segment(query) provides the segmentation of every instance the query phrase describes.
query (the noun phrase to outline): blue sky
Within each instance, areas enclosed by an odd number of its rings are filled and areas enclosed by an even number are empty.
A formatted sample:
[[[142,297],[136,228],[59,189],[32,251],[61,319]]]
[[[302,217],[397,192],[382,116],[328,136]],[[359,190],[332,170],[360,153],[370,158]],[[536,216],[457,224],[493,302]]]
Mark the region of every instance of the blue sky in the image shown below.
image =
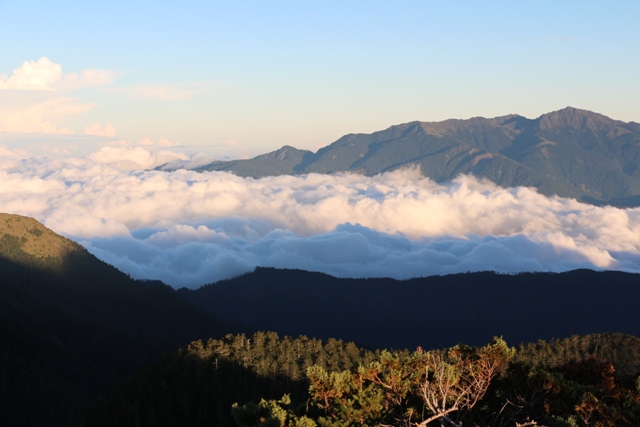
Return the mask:
[[[92,133],[134,142],[206,146],[219,155],[244,156],[259,154],[287,144],[314,150],[330,143],[346,133],[371,132],[412,120],[437,121],[449,118],[492,117],[516,112],[531,118],[569,105],[599,112],[616,119],[640,122],[640,25],[640,1],[547,1],[525,2],[490,1],[352,2],[104,2],[97,4],[75,1],[44,2],[0,0],[0,130],[5,141],[20,133]],[[56,74],[38,88],[11,79],[27,60]],[[57,137],[54,144],[63,144],[64,138]],[[48,62],[35,62],[46,56]]]

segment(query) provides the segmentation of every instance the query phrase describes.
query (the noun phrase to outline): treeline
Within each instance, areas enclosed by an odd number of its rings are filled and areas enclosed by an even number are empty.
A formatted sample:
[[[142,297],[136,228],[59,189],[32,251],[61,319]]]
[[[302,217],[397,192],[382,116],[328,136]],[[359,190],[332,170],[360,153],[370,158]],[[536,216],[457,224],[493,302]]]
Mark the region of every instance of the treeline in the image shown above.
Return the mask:
[[[597,333],[581,336],[577,335],[563,339],[554,339],[548,342],[541,340],[535,343],[524,343],[519,345],[513,361],[527,361],[535,364],[539,362],[551,367],[555,367],[577,360],[586,360],[593,356],[600,360],[610,361],[615,366],[617,374],[627,376],[636,374],[640,372],[640,339],[634,336],[620,333]]]
[[[235,426],[230,410],[235,402],[246,402],[262,398],[275,399],[288,392],[296,402],[304,402],[308,397],[307,369],[314,365],[330,371],[341,371],[369,363],[377,358],[379,353],[360,348],[354,344],[332,339],[326,341],[302,336],[295,339],[289,337],[279,338],[275,332],[258,332],[252,335],[228,335],[219,340],[214,339],[194,341],[187,347],[166,356],[160,361],[118,385],[113,392],[85,417],[80,426],[146,425],[151,426],[199,425]]]
[[[640,369],[634,349],[639,349],[640,339],[622,334],[599,334],[525,345],[510,349],[500,340],[480,348],[463,346],[437,351],[369,351],[350,343],[332,339],[325,341],[305,337],[280,339],[274,332],[260,332],[253,335],[229,335],[219,340],[195,341],[122,383],[82,420],[81,426],[145,425],[284,426],[415,425],[513,426],[535,421],[538,425],[557,426],[640,426],[640,394],[635,382]],[[461,405],[442,416],[420,425],[434,415],[437,408],[450,409],[453,401],[442,397],[431,408],[422,396],[426,381],[448,380],[452,390],[463,390],[487,358],[486,354],[493,354],[495,370],[485,388],[475,392],[476,404]],[[616,372],[616,364],[626,367]],[[604,355],[613,356],[608,362]],[[231,408],[235,402],[234,416]]]

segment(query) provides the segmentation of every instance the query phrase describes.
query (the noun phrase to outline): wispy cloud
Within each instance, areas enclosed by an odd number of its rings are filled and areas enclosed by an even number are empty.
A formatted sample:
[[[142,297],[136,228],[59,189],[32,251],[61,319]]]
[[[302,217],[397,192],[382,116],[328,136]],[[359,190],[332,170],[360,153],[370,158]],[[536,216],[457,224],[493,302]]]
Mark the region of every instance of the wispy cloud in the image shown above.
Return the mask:
[[[95,123],[91,125],[84,128],[84,133],[88,135],[103,136],[112,137],[116,135],[116,130],[114,126],[110,124],[108,124],[103,127],[99,123]]]
[[[119,146],[104,146],[89,156],[89,159],[99,165],[108,165],[123,170],[128,170],[151,169],[163,164],[179,160],[187,160],[186,154],[163,150],[156,152],[151,152],[141,147]]]
[[[174,147],[182,145],[178,142],[171,141],[165,138],[160,138],[157,142],[147,137],[148,138],[144,138],[138,142],[138,145],[147,146],[170,147]]]
[[[65,92],[75,91],[92,87],[96,87],[110,85],[115,79],[117,73],[112,70],[90,69],[86,69],[76,73],[63,74],[62,79],[55,87],[59,90]]]
[[[27,153],[23,150],[18,149],[16,150],[12,150],[8,149],[5,145],[0,145],[0,157],[5,156],[26,156]]]
[[[126,87],[110,88],[109,92],[123,94],[133,99],[145,99],[161,101],[177,101],[190,100],[198,96],[223,90],[224,86],[218,85],[211,82],[194,82],[190,83],[168,83],[146,84]]]
[[[188,101],[202,95],[229,90],[224,84],[209,81],[180,83],[180,82],[147,84],[124,87],[112,87],[118,72],[113,70],[101,69],[84,69],[77,72],[64,73],[62,65],[54,62],[44,56],[36,60],[29,60],[24,62],[9,74],[0,74],[0,89],[3,93],[0,99],[0,132],[50,133],[48,134],[75,133],[64,123],[68,118],[80,116],[93,108],[97,104],[82,101],[74,97],[74,93],[84,89],[102,87],[108,92],[122,95],[130,99],[162,101]],[[102,127],[98,122],[84,126],[84,134],[113,137],[116,133],[115,128],[111,123]],[[173,146],[172,142],[160,140],[158,146]]]
[[[5,132],[46,133],[74,133],[70,128],[57,124],[67,118],[81,115],[93,108],[93,104],[84,103],[73,98],[48,92],[42,93],[13,93],[0,97],[0,131]]]

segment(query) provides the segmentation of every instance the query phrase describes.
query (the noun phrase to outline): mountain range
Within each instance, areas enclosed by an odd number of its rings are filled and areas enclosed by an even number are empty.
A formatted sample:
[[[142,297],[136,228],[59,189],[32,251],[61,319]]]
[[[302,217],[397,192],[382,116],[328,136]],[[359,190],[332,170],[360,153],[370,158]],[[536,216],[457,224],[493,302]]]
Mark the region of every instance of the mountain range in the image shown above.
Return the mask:
[[[519,115],[510,115],[488,119],[477,117],[466,120],[448,120],[440,122],[413,122],[392,126],[385,130],[369,134],[348,134],[316,152],[285,146],[275,151],[245,160],[218,161],[199,167],[197,171],[226,171],[245,177],[261,177],[290,174],[331,173],[357,173],[369,176],[408,167],[419,167],[423,175],[439,182],[450,180],[461,174],[468,174],[487,179],[503,187],[534,186],[541,194],[573,198],[585,203],[621,206],[640,206],[640,124],[633,122],[623,122],[592,112],[569,107],[561,110],[545,114],[535,119],[529,119]],[[170,164],[159,168],[170,169]]]

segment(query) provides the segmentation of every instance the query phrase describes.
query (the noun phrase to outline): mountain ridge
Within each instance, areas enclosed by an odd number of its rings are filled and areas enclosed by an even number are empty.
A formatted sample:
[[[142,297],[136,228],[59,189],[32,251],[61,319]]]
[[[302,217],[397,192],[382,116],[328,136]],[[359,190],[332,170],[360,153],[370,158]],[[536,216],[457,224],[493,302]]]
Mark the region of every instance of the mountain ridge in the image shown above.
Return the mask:
[[[226,171],[245,177],[258,178],[268,176],[310,174],[357,173],[370,176],[412,166],[419,167],[423,175],[437,182],[449,181],[462,173],[487,179],[503,187],[532,186],[543,194],[573,198],[586,203],[622,206],[640,206],[640,123],[616,121],[600,113],[568,107],[532,119],[515,114],[491,118],[450,119],[439,122],[414,121],[393,126],[371,134],[356,133],[348,134],[315,152],[289,146],[249,159],[216,162],[193,169],[199,171]]]
[[[575,270],[562,273],[524,273],[512,275],[492,272],[462,273],[402,280],[383,278],[356,279],[340,278],[317,272],[259,267],[253,272],[191,290],[184,288],[179,291],[184,297],[222,319],[242,322],[257,330],[269,330],[291,336],[305,335],[325,339],[331,337],[355,342],[370,348],[414,348],[418,345],[434,348],[448,347],[460,342],[477,346],[496,336],[503,336],[508,342],[525,342],[602,332],[621,332],[640,336],[640,324],[634,316],[636,302],[640,295],[640,287],[636,286],[640,275],[614,271]]]
[[[0,269],[3,273],[2,281],[26,292],[39,301],[53,306],[74,316],[104,323],[110,326],[162,338],[168,342],[184,344],[202,335],[220,335],[231,331],[242,330],[240,326],[222,322],[180,298],[172,288],[160,283],[144,283],[136,280],[112,266],[101,261],[80,245],[53,232],[32,218],[10,214],[0,214]],[[166,322],[162,316],[183,314],[180,324]],[[32,247],[41,247],[40,252],[24,250]],[[37,235],[31,235],[28,230],[37,230]]]

